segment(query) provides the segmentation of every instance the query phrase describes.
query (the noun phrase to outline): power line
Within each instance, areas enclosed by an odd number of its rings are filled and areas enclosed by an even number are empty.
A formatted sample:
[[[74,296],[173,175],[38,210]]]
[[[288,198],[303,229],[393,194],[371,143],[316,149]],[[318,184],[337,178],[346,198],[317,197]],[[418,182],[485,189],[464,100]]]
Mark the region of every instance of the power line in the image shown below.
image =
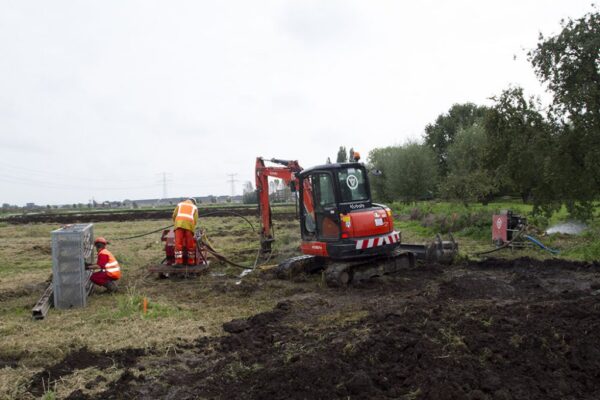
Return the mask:
[[[157,184],[151,184],[132,186],[131,185],[119,187],[111,186],[101,186],[104,184],[109,182],[94,182],[88,185],[74,185],[66,183],[57,182],[53,182],[46,180],[33,179],[7,175],[5,174],[0,174],[0,182],[12,184],[41,187],[51,189],[71,189],[94,190],[120,190],[139,189],[157,187]]]
[[[235,179],[235,176],[239,175],[236,173],[232,173],[234,174],[227,174],[227,176],[229,176],[228,182],[231,184],[231,195],[232,197],[235,196],[235,182],[237,182],[240,180]]]
[[[172,180],[170,174],[171,173],[163,172],[162,173],[158,175],[160,176],[158,183],[162,186],[162,199],[166,199],[168,196],[168,184],[172,182]]]
[[[54,169],[48,169],[44,171],[30,168],[23,168],[5,160],[0,160],[0,186],[3,193],[8,193],[11,187],[17,186],[41,189],[58,192],[67,190],[76,191],[83,191],[87,193],[116,192],[120,191],[127,192],[134,190],[155,190],[161,187],[163,199],[185,189],[185,195],[189,195],[189,181],[201,181],[204,189],[220,189],[223,185],[218,183],[218,178],[214,176],[204,177],[196,173],[184,173],[178,176],[179,180],[172,179],[170,173],[164,172],[143,178],[136,178],[123,174],[121,178],[114,179],[107,177],[102,178],[91,176],[83,176],[67,175],[70,171],[58,170],[58,174]],[[227,181],[230,185],[231,196],[235,196],[237,179],[238,174],[227,174]]]
[[[0,160],[0,179],[14,179],[19,185],[25,181],[46,186],[56,186],[74,188],[87,188],[91,186],[99,185],[102,188],[111,188],[122,185],[123,189],[134,188],[129,184],[137,184],[136,187],[152,187],[160,185],[164,189],[166,184],[168,193],[172,189],[172,185],[187,185],[190,180],[196,180],[201,181],[203,186],[210,186],[219,187],[218,182],[222,182],[219,178],[212,176],[204,176],[200,174],[187,172],[177,173],[177,180],[173,180],[170,173],[164,172],[155,175],[155,177],[134,177],[129,174],[121,174],[118,176],[91,176],[93,175],[81,176],[69,175],[55,169],[39,170],[20,166]]]
[[[167,186],[166,173],[163,172],[163,199],[166,199],[167,197]]]
[[[101,177],[88,175],[86,176],[76,176],[57,172],[56,169],[38,170],[24,167],[0,161],[0,165],[3,171],[8,173],[12,176],[19,177],[44,179],[45,182],[49,179],[58,179],[62,181],[68,180],[69,181],[83,181],[88,182],[93,181],[102,183],[109,182],[117,182],[122,183],[139,182],[140,178],[131,177],[123,178],[119,178],[104,176]]]

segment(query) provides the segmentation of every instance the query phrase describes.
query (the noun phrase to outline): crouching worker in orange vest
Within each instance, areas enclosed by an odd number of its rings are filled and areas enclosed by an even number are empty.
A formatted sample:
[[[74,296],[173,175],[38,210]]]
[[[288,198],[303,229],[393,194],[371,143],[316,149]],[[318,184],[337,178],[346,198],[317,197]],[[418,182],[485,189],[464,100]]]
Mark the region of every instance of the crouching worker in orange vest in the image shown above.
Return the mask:
[[[176,265],[184,265],[184,248],[187,253],[187,265],[196,265],[196,244],[194,234],[198,218],[198,210],[196,205],[196,201],[193,197],[179,203],[175,209],[172,216],[175,228],[175,261]]]
[[[86,269],[91,270],[97,270],[97,272],[92,273],[90,280],[97,285],[105,287],[110,292],[115,292],[117,289],[116,281],[120,279],[121,275],[119,263],[110,251],[105,247],[108,243],[106,239],[102,237],[95,238],[94,244],[98,253],[96,264],[86,266]]]

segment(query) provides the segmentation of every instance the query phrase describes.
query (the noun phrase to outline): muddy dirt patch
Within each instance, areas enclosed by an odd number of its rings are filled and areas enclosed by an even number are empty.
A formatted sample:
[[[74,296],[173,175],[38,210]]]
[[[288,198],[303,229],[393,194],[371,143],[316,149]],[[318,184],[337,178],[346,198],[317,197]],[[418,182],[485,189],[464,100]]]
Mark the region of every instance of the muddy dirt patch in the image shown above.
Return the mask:
[[[52,250],[50,245],[49,244],[47,245],[35,245],[31,247],[32,251],[37,252],[41,254],[48,255],[52,254]]]
[[[562,270],[581,271],[591,271],[600,272],[600,261],[591,262],[568,261],[561,259],[550,259],[540,260],[527,257],[523,257],[515,259],[510,259],[490,258],[480,261],[466,263],[467,268],[476,269],[494,270],[499,269],[503,270],[522,269],[533,270],[543,272]]]
[[[439,295],[440,299],[505,299],[515,297],[516,291],[514,287],[498,279],[492,277],[470,276],[459,276],[452,279],[439,285]]]
[[[72,373],[76,370],[94,367],[101,369],[105,369],[114,365],[122,367],[128,367],[134,365],[139,357],[144,355],[145,351],[141,349],[126,349],[112,352],[100,353],[93,352],[84,347],[68,354],[62,361],[49,367],[35,375],[30,381],[29,390],[34,395],[39,396],[44,395],[44,389],[52,386],[48,383],[58,380],[63,377]]]
[[[20,287],[12,289],[6,290],[0,290],[0,302],[6,301],[14,298],[18,298],[31,295],[33,293],[43,293],[47,286],[49,285],[50,281],[46,281],[46,282],[34,284],[25,284]]]
[[[5,355],[0,355],[0,370],[4,368],[17,368],[21,357],[18,355],[13,356]]]
[[[31,393],[40,393],[41,379],[58,379],[79,368],[118,364],[124,371],[113,382],[103,382],[103,392],[91,395],[81,388],[71,393],[71,398],[119,399],[125,398],[228,399],[484,399],[600,399],[600,298],[593,294],[599,272],[595,265],[553,261],[549,263],[522,261],[476,263],[454,266],[416,268],[357,287],[331,289],[319,286],[313,280],[299,284],[306,290],[283,298],[273,310],[224,323],[224,335],[180,342],[169,352],[153,353],[140,358],[142,353],[121,359],[119,354],[94,354],[83,348],[36,376],[31,383]],[[260,285],[269,285],[274,281],[264,281]]]
[[[131,397],[191,399],[196,398],[235,399],[380,398],[467,399],[544,399],[581,398],[593,399],[600,395],[600,349],[598,336],[588,334],[600,330],[600,307],[595,299],[584,298],[572,302],[531,306],[521,304],[499,307],[476,306],[468,309],[446,305],[418,306],[403,312],[379,312],[349,325],[316,330],[291,328],[283,322],[302,310],[302,306],[253,317],[236,333],[216,339],[201,339],[184,355],[164,362],[170,369],[158,378],[128,376],[126,383],[100,394],[97,398],[127,398]]]

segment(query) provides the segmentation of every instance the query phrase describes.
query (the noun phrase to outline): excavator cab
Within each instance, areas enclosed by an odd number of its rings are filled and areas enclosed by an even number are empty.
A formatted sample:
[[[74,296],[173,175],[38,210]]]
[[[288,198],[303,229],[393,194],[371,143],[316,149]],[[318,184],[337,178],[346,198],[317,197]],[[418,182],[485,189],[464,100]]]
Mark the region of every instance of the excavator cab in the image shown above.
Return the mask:
[[[341,239],[341,209],[347,209],[351,205],[356,209],[370,207],[370,199],[364,166],[358,165],[347,166],[342,164],[329,164],[307,170],[299,174],[300,188],[300,197],[303,201],[300,210],[300,216],[302,228],[302,239],[311,241],[318,240],[328,241]]]
[[[302,244],[302,250],[306,254],[339,258],[353,258],[391,252],[397,241],[387,236],[399,233],[393,231],[393,222],[388,208],[372,203],[367,172],[363,164],[354,162],[352,163],[328,164],[304,170],[297,174],[299,182],[299,197],[301,201],[300,213]],[[367,238],[367,247],[369,239],[373,239],[369,247],[362,248],[363,242],[358,243],[359,237]]]

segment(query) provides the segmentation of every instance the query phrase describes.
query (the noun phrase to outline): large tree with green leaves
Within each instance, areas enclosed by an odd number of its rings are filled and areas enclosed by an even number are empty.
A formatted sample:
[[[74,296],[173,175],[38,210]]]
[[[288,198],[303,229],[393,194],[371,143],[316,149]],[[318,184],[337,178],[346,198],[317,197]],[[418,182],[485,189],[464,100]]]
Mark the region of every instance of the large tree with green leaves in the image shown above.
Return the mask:
[[[435,154],[426,146],[416,143],[409,143],[402,146],[387,147],[373,150],[369,155],[369,162],[371,166],[382,171],[382,176],[371,178],[371,184],[378,200],[387,201],[397,200],[408,202],[433,197],[438,183],[438,175]]]
[[[561,197],[572,212],[590,211],[591,202],[600,196],[600,14],[597,9],[576,20],[570,19],[562,23],[562,30],[558,35],[551,37],[540,36],[540,41],[535,49],[530,52],[530,60],[538,77],[546,84],[553,97],[550,115],[557,125],[558,133],[557,143],[560,149],[554,162],[560,165],[557,185]]]
[[[548,89],[553,93],[554,98],[552,110],[556,115],[572,122],[577,128],[600,135],[600,12],[588,13],[580,19],[563,22],[563,28],[561,33],[553,37],[546,38],[541,34],[537,48],[529,53],[531,62],[539,79],[548,85]]]
[[[496,103],[487,115],[484,123],[487,134],[486,149],[487,168],[493,171],[495,182],[505,191],[518,193],[524,201],[535,200],[537,194],[546,199],[553,197],[552,188],[548,183],[554,180],[552,175],[554,170],[551,160],[555,152],[551,126],[542,114],[539,102],[532,98],[525,98],[522,88],[511,88],[503,92],[499,97],[495,98]]]
[[[340,146],[340,147],[337,154],[336,161],[338,163],[348,162],[348,157],[347,152],[345,146]]]
[[[392,160],[396,152],[396,147],[385,147],[383,148],[375,148],[368,154],[367,162],[370,168],[381,171],[382,173],[372,177],[370,180],[370,185],[375,199],[384,202],[389,202],[394,200],[394,196],[391,185],[391,177],[394,173],[384,173],[383,171],[391,171]]]
[[[489,168],[486,152],[487,148],[487,136],[482,124],[475,123],[469,127],[459,130],[453,143],[448,147],[448,176],[440,183],[440,191],[443,196],[450,199],[460,200],[466,204],[473,201],[488,202],[498,189],[498,183]]]
[[[435,123],[429,124],[425,127],[425,133],[424,137],[425,143],[436,155],[439,172],[442,177],[446,176],[448,172],[448,148],[453,142],[458,131],[471,126],[482,119],[487,111],[486,107],[476,105],[472,103],[466,103],[464,104],[454,104],[447,113],[439,115],[436,119]]]

